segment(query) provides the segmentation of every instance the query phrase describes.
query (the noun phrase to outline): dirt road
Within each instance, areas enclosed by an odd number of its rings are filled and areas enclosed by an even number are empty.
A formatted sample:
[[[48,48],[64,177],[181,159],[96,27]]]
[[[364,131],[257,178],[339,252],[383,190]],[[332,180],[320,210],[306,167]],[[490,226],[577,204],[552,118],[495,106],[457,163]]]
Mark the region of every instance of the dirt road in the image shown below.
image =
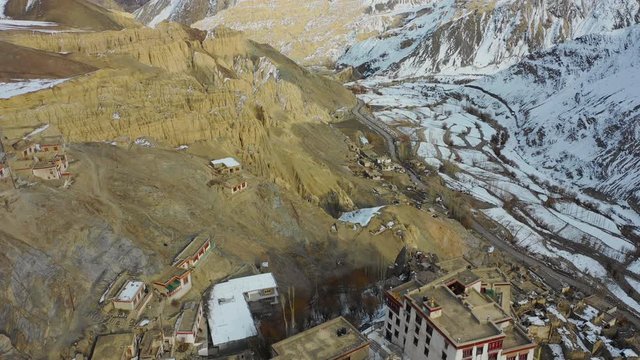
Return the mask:
[[[548,264],[532,256],[524,250],[516,248],[496,236],[474,219],[472,226],[475,233],[497,248],[534,272],[548,285],[556,291],[560,291],[565,283],[588,295],[593,294],[594,290],[602,294],[607,294],[610,301],[616,304],[618,308],[636,327],[640,329],[640,316],[631,310],[623,303],[617,300],[615,296],[603,286],[587,278],[577,277],[573,274],[562,272]],[[388,126],[367,112],[363,102],[359,100],[357,106],[351,110],[356,119],[383,138],[387,146],[390,157],[400,164],[396,144],[399,134]],[[428,188],[413,171],[410,167],[404,165],[405,169],[413,182],[417,187],[423,190]]]

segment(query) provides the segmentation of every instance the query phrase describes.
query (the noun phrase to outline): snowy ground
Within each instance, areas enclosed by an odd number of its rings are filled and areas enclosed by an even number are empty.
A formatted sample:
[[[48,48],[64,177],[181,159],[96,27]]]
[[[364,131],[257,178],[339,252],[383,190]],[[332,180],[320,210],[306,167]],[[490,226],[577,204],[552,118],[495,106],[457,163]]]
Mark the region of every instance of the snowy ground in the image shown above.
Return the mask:
[[[581,272],[603,280],[607,287],[631,308],[640,311],[640,307],[611,281],[607,280],[607,273],[601,261],[608,259],[622,261],[637,249],[633,243],[622,235],[621,227],[640,225],[640,216],[623,204],[607,203],[581,192],[576,188],[568,188],[582,203],[577,203],[555,189],[566,189],[567,183],[560,183],[523,159],[511,140],[507,141],[501,152],[503,156],[498,158],[490,143],[502,131],[477,112],[484,112],[507,128],[516,121],[509,110],[498,100],[476,89],[458,85],[413,80],[409,82],[394,82],[387,78],[378,77],[362,81],[358,84],[374,90],[358,96],[371,107],[378,119],[410,136],[416,147],[418,156],[431,166],[438,167],[445,161],[453,162],[460,170],[453,176],[441,174],[448,187],[465,193],[485,203],[482,213],[503,226],[513,235],[515,244],[540,257],[551,258],[567,264],[562,266],[569,270],[572,265]],[[640,260],[631,267],[640,273]],[[583,255],[575,249],[591,249]],[[594,204],[587,209],[584,203]]]
[[[8,19],[4,19],[0,17],[0,31],[30,31],[34,32],[55,33],[64,32],[79,31],[74,29],[66,29],[60,28],[58,24],[54,22],[36,21],[16,20]]]
[[[8,99],[12,97],[53,87],[62,83],[70,79],[34,79],[30,80],[17,80],[14,82],[0,82],[0,99]]]
[[[363,226],[367,226],[371,220],[384,206],[378,206],[380,207],[366,208],[344,213],[340,216],[339,220],[345,222],[356,224]]]

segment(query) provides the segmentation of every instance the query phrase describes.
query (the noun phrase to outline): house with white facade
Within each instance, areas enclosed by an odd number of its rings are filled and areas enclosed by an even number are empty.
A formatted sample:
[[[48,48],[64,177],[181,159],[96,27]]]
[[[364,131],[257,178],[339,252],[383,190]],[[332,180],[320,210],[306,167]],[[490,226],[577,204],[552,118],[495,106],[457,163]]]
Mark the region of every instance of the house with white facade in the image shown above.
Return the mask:
[[[125,283],[119,291],[116,296],[112,301],[115,309],[118,309],[131,311],[136,309],[145,297],[145,293],[146,287],[145,283],[141,281],[132,281],[130,280]]]
[[[209,352],[210,356],[243,347],[248,339],[258,335],[251,310],[251,304],[258,303],[276,304],[278,300],[277,282],[271,273],[256,275],[233,279],[215,285],[210,294],[208,302],[208,322],[213,348]]]
[[[192,269],[187,269],[175,267],[167,267],[163,273],[158,276],[158,280],[154,281],[153,284],[154,289],[161,295],[169,299],[169,300],[178,299],[187,293],[192,287],[191,277]]]
[[[414,280],[387,291],[385,295],[387,310],[384,335],[387,340],[401,347],[405,355],[414,360],[533,360],[536,345],[505,310],[484,293],[482,279],[469,269],[442,277],[426,285]]]
[[[188,302],[183,305],[181,313],[176,322],[175,333],[175,341],[183,343],[195,344],[202,324],[203,316],[203,309],[202,302]]]
[[[213,169],[216,174],[221,175],[233,174],[241,171],[241,164],[235,159],[231,157],[226,158],[218,159],[211,161],[211,165]]]

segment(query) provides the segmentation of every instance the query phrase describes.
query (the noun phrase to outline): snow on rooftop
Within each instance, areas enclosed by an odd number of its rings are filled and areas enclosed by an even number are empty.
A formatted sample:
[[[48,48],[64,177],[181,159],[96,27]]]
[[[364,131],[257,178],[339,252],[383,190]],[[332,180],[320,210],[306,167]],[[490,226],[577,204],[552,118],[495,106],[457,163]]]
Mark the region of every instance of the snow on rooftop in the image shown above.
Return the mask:
[[[223,283],[217,284],[213,287],[208,303],[209,314],[208,315],[208,320],[212,341],[214,345],[218,345],[251,337],[257,335],[257,331],[247,302],[246,302],[244,294],[248,292],[278,287],[272,273],[263,274],[233,279]]]
[[[144,283],[140,281],[128,281],[125,285],[121,290],[116,299],[116,300],[121,301],[132,301],[135,296],[142,287],[144,287]]]
[[[374,215],[379,214],[379,211],[385,206],[378,206],[380,207],[366,208],[344,213],[340,216],[339,220],[342,221],[356,224],[360,224],[362,226],[367,226],[370,221]]]
[[[235,159],[231,157],[227,157],[227,158],[218,159],[216,160],[212,160],[211,163],[214,166],[222,164],[223,165],[227,167],[233,167],[240,166],[240,163]]]

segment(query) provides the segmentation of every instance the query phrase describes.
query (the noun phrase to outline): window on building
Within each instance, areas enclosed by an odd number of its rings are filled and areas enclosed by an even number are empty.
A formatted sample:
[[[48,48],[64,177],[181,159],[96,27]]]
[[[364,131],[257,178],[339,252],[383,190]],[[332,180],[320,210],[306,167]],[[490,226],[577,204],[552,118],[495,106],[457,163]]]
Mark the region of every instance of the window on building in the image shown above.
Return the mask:
[[[387,330],[385,332],[385,337],[387,341],[391,341],[392,339],[392,335],[391,331]]]
[[[408,301],[407,303],[406,301],[405,306],[405,311],[409,312],[410,314],[411,310],[411,306]]]
[[[446,360],[447,359],[447,355],[445,351],[442,351],[442,352],[441,356],[442,360]]]
[[[396,318],[396,325],[399,326],[400,324],[400,318],[398,318],[400,317]]]
[[[464,358],[469,357],[471,357],[472,356],[473,348],[466,348],[468,349],[463,349],[463,356]]]
[[[392,326],[391,323],[387,323],[387,329],[391,330]]]
[[[492,353],[494,354],[489,354],[488,359],[491,360],[497,360],[498,358],[498,354],[496,353]]]
[[[429,353],[429,348],[426,346],[425,345],[424,351],[424,355],[428,357]]]
[[[408,332],[408,325],[405,325],[404,332],[406,335]]]
[[[476,350],[476,354],[479,355],[483,354],[484,350],[484,346],[479,346],[481,347],[477,347]]]
[[[420,330],[420,326],[416,324],[415,328],[414,326],[414,331],[416,335],[418,334]]]
[[[518,360],[527,360],[527,356],[528,358],[527,354],[521,354],[520,353],[519,358]]]
[[[419,341],[417,337],[414,337],[413,342],[414,346],[417,346],[418,345],[418,341]]]
[[[394,337],[398,338],[399,336],[399,332],[397,329],[394,333]]]
[[[515,360],[516,358],[516,356],[507,356],[506,359],[509,360]]]
[[[449,347],[449,344],[445,339],[444,348],[446,351]]]
[[[427,325],[426,331],[428,335],[432,335],[433,331],[433,328],[429,325]]]
[[[420,326],[421,326],[422,322],[422,320],[421,315],[420,317],[417,313],[416,315],[416,319],[415,320],[417,325]]]
[[[500,341],[496,341],[489,343],[489,351],[501,349],[502,347],[502,340],[498,340]]]
[[[57,151],[58,149],[57,145],[56,147],[55,145],[53,148],[54,151]]]

